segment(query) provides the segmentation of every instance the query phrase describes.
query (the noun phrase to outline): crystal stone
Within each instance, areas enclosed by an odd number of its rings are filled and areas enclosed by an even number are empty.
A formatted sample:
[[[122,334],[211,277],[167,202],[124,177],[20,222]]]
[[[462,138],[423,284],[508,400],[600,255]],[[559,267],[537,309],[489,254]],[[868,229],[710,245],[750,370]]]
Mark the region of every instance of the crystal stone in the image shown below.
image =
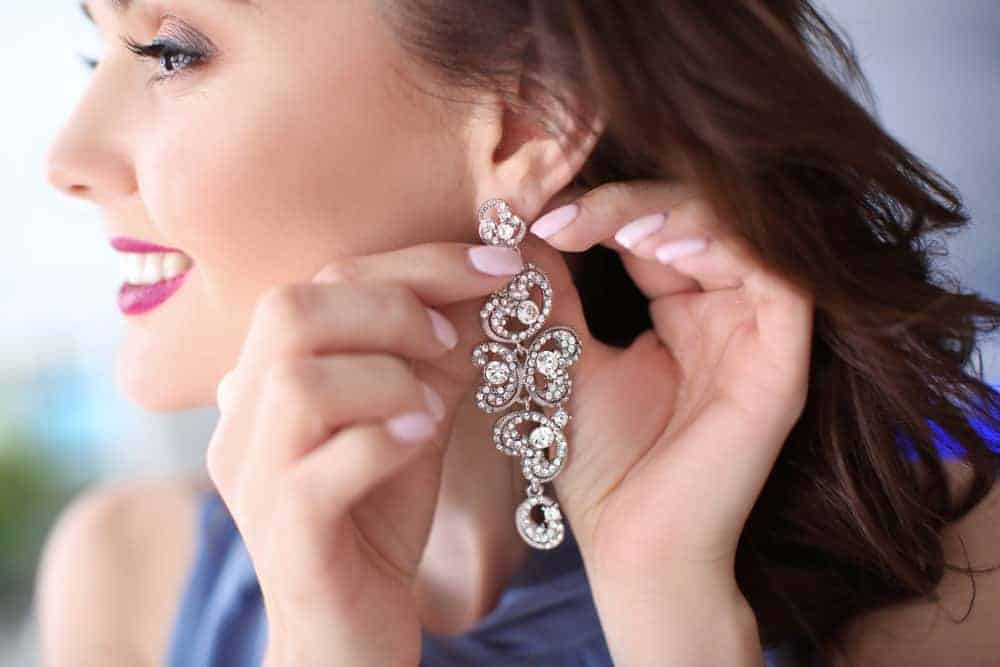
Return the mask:
[[[538,319],[539,313],[538,306],[532,301],[524,301],[519,304],[517,311],[517,316],[518,320],[525,324],[529,325],[533,323]]]
[[[492,221],[488,220],[480,221],[479,231],[480,237],[485,241],[489,241],[494,235],[496,231],[496,224]]]
[[[489,383],[495,385],[501,385],[507,382],[510,376],[508,366],[503,362],[494,360],[488,363],[485,370],[485,376]]]
[[[539,353],[537,359],[537,366],[539,371],[545,376],[551,378],[555,376],[559,368],[559,364],[560,358],[559,354],[553,351],[547,350]]]
[[[543,449],[551,446],[555,438],[555,436],[552,430],[546,426],[539,426],[532,431],[529,437],[529,440],[532,446],[538,449]]]

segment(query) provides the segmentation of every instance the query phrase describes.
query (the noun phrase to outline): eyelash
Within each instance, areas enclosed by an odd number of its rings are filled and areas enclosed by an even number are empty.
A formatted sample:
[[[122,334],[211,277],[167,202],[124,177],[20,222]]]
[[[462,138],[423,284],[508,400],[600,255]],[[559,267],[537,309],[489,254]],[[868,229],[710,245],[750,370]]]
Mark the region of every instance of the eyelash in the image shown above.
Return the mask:
[[[152,78],[151,82],[160,81],[175,76],[179,73],[202,64],[209,58],[207,54],[199,50],[184,46],[172,40],[164,39],[154,39],[150,44],[142,44],[137,42],[130,37],[121,38],[127,49],[141,58],[156,59],[160,61],[161,71]],[[78,54],[84,64],[91,69],[96,69],[101,61],[78,52]],[[182,65],[172,64],[177,57],[183,57]]]
[[[201,65],[206,57],[205,53],[185,46],[172,40],[158,38],[147,44],[138,43],[130,37],[123,37],[123,42],[130,51],[141,58],[158,60],[160,65],[160,72],[152,77],[152,82],[159,81],[173,77],[180,73]],[[176,59],[180,59],[181,65],[174,64]]]

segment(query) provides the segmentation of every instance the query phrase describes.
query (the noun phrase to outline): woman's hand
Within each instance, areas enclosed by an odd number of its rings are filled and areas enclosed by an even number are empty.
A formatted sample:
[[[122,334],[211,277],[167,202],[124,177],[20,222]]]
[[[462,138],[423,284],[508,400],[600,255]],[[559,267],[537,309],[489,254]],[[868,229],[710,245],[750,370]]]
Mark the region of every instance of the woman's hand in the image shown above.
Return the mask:
[[[653,329],[642,334],[625,350],[610,347],[582,334],[583,354],[573,375],[573,390],[568,407],[573,417],[566,428],[570,451],[565,472],[552,482],[578,539],[613,655],[620,664],[757,664],[761,658],[754,617],[736,585],[734,567],[738,538],[787,436],[802,411],[806,397],[813,310],[811,298],[762,265],[745,240],[724,229],[707,202],[688,189],[667,183],[646,181],[602,186],[579,198],[577,218],[545,240],[559,250],[581,251],[599,243],[619,252],[630,275],[649,299]],[[550,320],[586,332],[577,294],[565,287],[568,277],[564,267],[548,274],[565,288],[556,296]],[[641,216],[644,220],[615,238],[617,230]],[[664,225],[646,216],[657,212],[668,213]],[[635,233],[657,229],[636,243]],[[542,268],[554,266],[554,260],[539,259]]]
[[[459,338],[476,339],[478,299],[505,285],[511,276],[482,274],[469,262],[468,249],[497,258],[498,249],[459,243],[438,243],[338,261],[323,269],[312,282],[274,288],[260,299],[237,365],[219,384],[220,419],[207,452],[208,470],[240,530],[258,575],[269,625],[266,663],[269,667],[329,665],[418,665],[421,627],[411,588],[428,535],[439,488],[442,453],[455,407],[470,388],[475,372],[466,355],[452,351]]]

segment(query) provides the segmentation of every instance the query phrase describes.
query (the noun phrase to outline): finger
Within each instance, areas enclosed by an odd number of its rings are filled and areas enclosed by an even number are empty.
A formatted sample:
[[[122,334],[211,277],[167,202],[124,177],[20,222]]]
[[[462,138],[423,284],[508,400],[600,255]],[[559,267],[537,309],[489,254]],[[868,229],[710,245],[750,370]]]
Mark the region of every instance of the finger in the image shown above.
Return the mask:
[[[713,210],[690,186],[662,181],[631,181],[604,185],[590,191],[575,202],[579,210],[572,222],[544,240],[552,246],[563,250],[582,251],[599,244],[618,252],[627,271],[641,291],[649,298],[701,289],[694,280],[672,269],[668,264],[657,262],[654,252],[658,247],[672,240],[682,241],[682,247],[689,244],[686,239],[716,235],[723,233]],[[536,232],[551,228],[543,216],[530,228]]]
[[[271,503],[280,519],[276,529],[282,533],[276,538],[299,548],[287,548],[285,552],[302,561],[287,564],[301,571],[317,571],[328,566],[331,550],[350,543],[355,535],[339,531],[351,529],[351,524],[340,520],[371,491],[387,480],[401,473],[412,463],[430,450],[429,444],[439,435],[434,424],[411,415],[401,415],[399,420],[363,422],[342,430],[286,470],[277,481],[271,484],[269,498],[263,498],[259,487],[255,493],[241,491],[245,511],[252,511],[263,502]]]
[[[352,354],[302,358],[278,364],[268,374],[257,405],[252,454],[265,468],[281,468],[298,458],[340,429],[353,422],[369,419],[383,419],[399,413],[426,412],[438,421],[445,417],[446,408],[436,392],[417,378],[406,360],[388,354]]]
[[[424,305],[411,289],[399,283],[352,282],[335,284],[290,284],[271,289],[259,301],[238,362],[252,366],[261,362],[290,357],[354,351],[385,351],[416,359],[427,359],[439,357],[457,344],[458,332],[445,315]]]
[[[414,414],[401,413],[385,420],[359,423],[338,432],[296,463],[290,472],[308,485],[323,489],[322,506],[330,517],[352,506],[368,491],[392,476],[417,456],[433,450],[432,443],[441,436],[437,422],[426,420]]]
[[[671,210],[694,195],[694,189],[686,184],[655,180],[635,180],[635,181],[607,183],[589,191],[574,202],[548,212],[533,223],[529,230],[557,249],[568,251],[584,251],[597,244],[602,244],[616,251],[628,250],[628,246],[614,238],[615,233],[629,223],[638,219],[646,219],[646,226],[655,221],[651,217]]]
[[[438,392],[415,375],[408,360],[385,354],[351,354],[301,357],[279,360],[260,376],[245,374],[228,382],[244,385],[231,391],[240,396],[228,402],[213,433],[207,455],[213,479],[220,488],[232,488],[238,479],[259,468],[272,476],[346,424],[360,419],[383,418],[405,411],[424,411],[443,421],[449,411]]]
[[[671,211],[670,224],[635,245],[625,265],[641,290],[651,298],[650,312],[653,320],[662,324],[670,297],[680,293],[698,290],[705,292],[742,289],[748,305],[753,311],[762,345],[772,353],[772,358],[785,361],[797,369],[797,362],[809,352],[810,336],[801,334],[812,329],[813,300],[806,291],[767,265],[746,238],[727,230],[720,224],[708,202],[699,198],[690,198]],[[691,281],[687,289],[680,283],[683,279]],[[657,265],[666,270],[657,272]]]
[[[644,222],[632,223],[616,232],[616,237],[628,239],[628,249],[621,253],[624,266],[640,290],[650,299],[681,293],[738,286],[739,282],[729,277],[720,280],[706,281],[679,270],[674,266],[678,260],[701,253],[714,238],[721,238],[731,234],[720,225],[713,210],[703,199],[693,196],[676,203],[670,210],[665,222],[654,228]]]
[[[807,292],[763,263],[746,239],[734,234],[707,239],[699,251],[672,260],[671,265],[675,271],[696,281],[703,291],[739,289],[755,319],[755,325],[761,344],[773,354],[772,358],[795,363],[808,354],[810,338],[802,333],[811,330],[813,313],[813,300]],[[651,318],[656,322],[670,316],[670,299],[669,295],[653,300],[650,305]]]
[[[316,274],[314,282],[350,282],[359,281],[396,282],[407,286],[414,291],[421,301],[430,306],[441,306],[485,295],[506,285],[510,278],[523,268],[520,256],[513,250],[504,247],[456,242],[431,242],[380,253],[338,259],[329,263]]]
[[[652,259],[640,257],[628,252],[623,252],[620,256],[626,272],[644,295],[651,300],[676,294],[698,292],[703,290],[695,279],[678,271],[672,267]]]

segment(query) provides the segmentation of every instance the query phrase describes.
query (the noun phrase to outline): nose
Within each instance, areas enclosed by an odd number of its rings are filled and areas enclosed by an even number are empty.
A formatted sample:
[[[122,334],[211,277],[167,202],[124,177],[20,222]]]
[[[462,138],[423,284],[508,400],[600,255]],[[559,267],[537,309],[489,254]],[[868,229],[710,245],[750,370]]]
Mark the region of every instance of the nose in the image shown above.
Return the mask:
[[[108,87],[99,85],[96,75],[90,87],[49,149],[46,159],[47,181],[57,189],[72,196],[88,199],[97,203],[132,193],[136,188],[136,181],[125,136],[126,128],[120,106],[116,107],[116,97]],[[119,105],[123,97],[118,97]]]

